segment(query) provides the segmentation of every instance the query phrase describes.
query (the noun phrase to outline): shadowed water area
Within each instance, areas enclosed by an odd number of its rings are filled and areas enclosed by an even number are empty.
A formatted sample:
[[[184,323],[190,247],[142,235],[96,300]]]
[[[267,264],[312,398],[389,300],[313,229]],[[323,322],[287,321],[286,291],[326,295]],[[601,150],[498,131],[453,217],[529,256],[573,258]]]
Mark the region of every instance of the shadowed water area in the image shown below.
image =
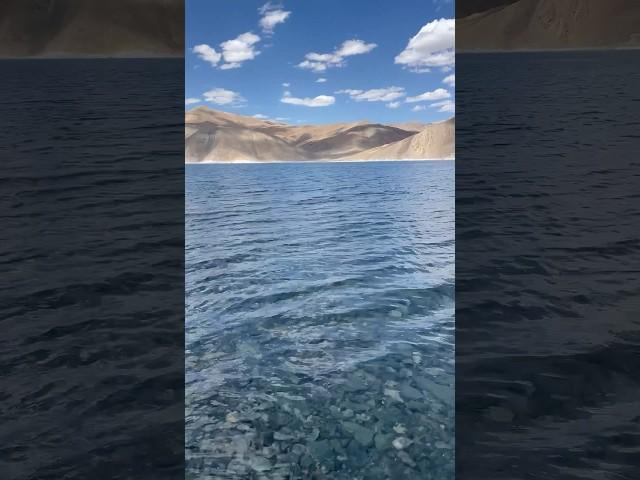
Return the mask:
[[[16,480],[183,478],[183,314],[184,310],[183,155],[183,59],[61,59],[57,60],[0,60],[4,88],[0,90],[0,277],[0,320],[2,327],[0,353],[0,478]]]
[[[453,413],[454,335],[454,163],[449,161],[339,164],[191,165],[186,166],[186,439],[187,479],[251,478],[280,479],[316,478],[320,479],[453,478],[454,446]]]
[[[457,55],[457,104],[461,113],[457,120],[456,219],[456,390],[457,478],[475,480],[547,478],[567,480],[604,479],[637,480],[640,461],[640,282],[640,228],[639,119],[640,51],[611,51],[465,55]]]

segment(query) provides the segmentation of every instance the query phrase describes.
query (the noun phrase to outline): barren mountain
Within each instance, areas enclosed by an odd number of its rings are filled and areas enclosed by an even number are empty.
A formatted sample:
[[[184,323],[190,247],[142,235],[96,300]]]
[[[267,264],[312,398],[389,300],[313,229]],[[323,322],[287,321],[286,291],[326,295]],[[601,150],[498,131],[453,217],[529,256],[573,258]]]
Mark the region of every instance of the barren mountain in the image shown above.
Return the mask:
[[[366,124],[352,127],[320,140],[311,140],[300,144],[301,148],[316,158],[332,159],[335,158],[344,158],[348,156],[371,148],[401,140],[414,135],[414,132],[408,131],[393,127],[379,124]]]
[[[367,150],[348,157],[346,159],[360,159],[364,160],[379,159],[434,159],[453,158],[455,149],[455,119],[448,119],[450,120],[429,125],[420,132],[402,140],[392,143]]]
[[[417,133],[421,131],[425,128],[426,128],[428,124],[424,123],[414,122],[406,122],[404,123],[397,123],[389,125],[403,130],[404,130]]]
[[[6,57],[93,56],[182,56],[184,51],[184,0],[111,0],[105,1],[83,0],[3,0],[0,4],[0,56]]]
[[[206,107],[198,107],[185,113],[185,160],[190,163],[203,162],[233,162],[254,161],[327,160],[353,158],[376,159],[408,159],[452,157],[453,153],[453,121],[430,125],[415,123],[407,130],[393,126],[371,123],[365,121],[339,124],[294,126],[278,122],[213,110]],[[423,128],[417,133],[415,127]],[[357,157],[365,153],[369,156]]]
[[[260,161],[277,160],[299,160],[304,159],[305,154],[294,146],[279,138],[256,130],[241,127],[217,126],[206,122],[196,128],[187,127],[187,134],[185,140],[185,156],[187,162],[208,162],[212,161],[225,162]]]
[[[613,48],[640,47],[640,3],[636,0],[520,0],[505,6],[500,6],[481,13],[474,13],[456,21],[456,47],[459,51],[576,49],[587,48]]]

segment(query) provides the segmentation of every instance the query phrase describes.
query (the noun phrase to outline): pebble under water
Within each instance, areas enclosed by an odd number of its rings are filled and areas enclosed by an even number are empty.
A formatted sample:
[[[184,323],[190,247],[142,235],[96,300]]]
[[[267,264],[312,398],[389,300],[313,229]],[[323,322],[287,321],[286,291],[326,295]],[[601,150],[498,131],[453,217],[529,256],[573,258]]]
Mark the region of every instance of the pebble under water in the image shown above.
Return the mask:
[[[188,479],[453,479],[454,468],[454,162],[323,163],[319,164],[187,165],[186,172],[186,456]]]

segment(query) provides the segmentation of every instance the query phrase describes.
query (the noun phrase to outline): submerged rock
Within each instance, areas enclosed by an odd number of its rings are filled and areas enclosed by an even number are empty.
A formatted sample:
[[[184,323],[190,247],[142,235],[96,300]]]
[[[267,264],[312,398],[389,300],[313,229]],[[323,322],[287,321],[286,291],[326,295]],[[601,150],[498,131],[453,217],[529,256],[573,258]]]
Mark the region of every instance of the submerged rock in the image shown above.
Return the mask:
[[[432,396],[449,406],[454,405],[454,388],[452,387],[439,384],[425,377],[415,376],[415,381],[418,386]]]
[[[391,446],[393,438],[393,434],[388,434],[376,433],[374,440],[376,449],[382,451],[388,450]]]
[[[402,450],[406,448],[412,444],[413,442],[409,439],[405,437],[399,437],[395,439],[394,439],[392,443],[394,447],[398,450]]]
[[[384,390],[384,395],[389,397],[396,401],[400,402],[404,402],[400,396],[400,392],[398,390],[386,388]]]
[[[354,438],[357,442],[366,447],[371,445],[373,441],[374,433],[372,429],[365,427],[353,422],[344,422],[342,425],[345,430],[353,435]]]
[[[413,352],[412,355],[412,360],[415,365],[420,365],[422,362],[422,355],[418,352]]]
[[[251,457],[248,463],[251,468],[252,469],[258,472],[264,472],[272,469],[273,466],[269,460],[263,457],[255,456]]]
[[[356,376],[353,376],[348,379],[348,382],[344,385],[344,389],[349,392],[357,392],[366,390],[368,387],[365,381],[360,378]]]
[[[403,434],[406,433],[406,427],[402,424],[395,424],[393,428],[394,431],[399,434]]]
[[[347,408],[342,412],[344,418],[350,418],[354,416],[354,413],[352,409]]]
[[[237,412],[230,412],[226,415],[225,420],[229,423],[237,423],[239,420]]]
[[[398,453],[397,451],[397,456],[399,457],[402,462],[412,467],[415,467],[416,465],[407,452],[403,451],[399,451]]]
[[[423,398],[423,396],[421,392],[407,383],[404,383],[400,389],[400,393],[403,398],[407,400],[419,400]]]
[[[309,445],[309,449],[314,458],[321,460],[328,457],[332,456],[332,450],[328,440],[318,440],[320,441],[311,442]]]
[[[273,434],[273,438],[277,441],[284,441],[293,439],[296,438],[292,435],[278,431]]]

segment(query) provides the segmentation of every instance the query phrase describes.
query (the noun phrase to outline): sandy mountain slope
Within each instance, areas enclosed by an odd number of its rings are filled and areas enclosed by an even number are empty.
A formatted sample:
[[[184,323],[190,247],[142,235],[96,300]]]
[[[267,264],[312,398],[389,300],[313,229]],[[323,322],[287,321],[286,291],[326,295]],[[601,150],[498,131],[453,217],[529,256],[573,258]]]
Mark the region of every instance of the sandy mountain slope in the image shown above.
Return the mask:
[[[208,123],[194,127],[190,125],[185,128],[185,160],[190,163],[218,161],[223,162],[264,161],[275,160],[288,161],[305,160],[306,154],[280,138],[256,130],[237,126],[219,126]]]
[[[307,142],[319,141],[330,138],[342,132],[363,124],[369,124],[365,122],[345,123],[322,125],[298,125],[294,126],[281,122],[224,112],[211,109],[205,106],[200,106],[186,112],[185,119],[185,125],[195,125],[207,122],[220,126],[234,126],[252,129],[266,134],[275,136],[292,145],[301,145]]]
[[[378,146],[395,142],[414,135],[414,132],[412,132],[389,126],[378,124],[371,124],[367,125],[360,125],[344,130],[338,132],[331,136],[318,140],[311,140],[300,144],[300,147],[306,151],[311,157],[328,159],[341,158]]]
[[[636,0],[520,0],[516,2],[481,13],[476,13],[456,21],[456,48],[460,51],[487,50],[529,50],[631,47],[640,47],[640,1]]]
[[[456,17],[458,20],[464,17],[475,13],[484,12],[497,7],[501,7],[510,3],[514,3],[519,0],[456,0],[455,9],[456,7]]]
[[[203,162],[281,161],[299,160],[342,159],[378,147],[408,139],[417,134],[415,130],[406,130],[392,126],[372,123],[366,121],[325,125],[310,125],[294,126],[274,121],[213,110],[207,107],[197,107],[185,113],[185,158],[188,163]],[[432,146],[430,151],[437,153],[437,149]],[[435,139],[428,139],[434,145]]]
[[[415,122],[406,122],[404,123],[398,123],[390,124],[390,126],[404,130],[416,133],[421,131],[429,125],[425,123]]]
[[[114,56],[159,55],[182,56],[184,51],[184,0],[3,0],[0,4],[0,57],[54,56]]]
[[[432,124],[428,126],[421,132],[399,141],[386,145],[370,149],[348,157],[346,159],[359,160],[386,159],[393,160],[428,159],[440,159],[453,158],[455,150],[455,119],[452,118],[446,121]]]

